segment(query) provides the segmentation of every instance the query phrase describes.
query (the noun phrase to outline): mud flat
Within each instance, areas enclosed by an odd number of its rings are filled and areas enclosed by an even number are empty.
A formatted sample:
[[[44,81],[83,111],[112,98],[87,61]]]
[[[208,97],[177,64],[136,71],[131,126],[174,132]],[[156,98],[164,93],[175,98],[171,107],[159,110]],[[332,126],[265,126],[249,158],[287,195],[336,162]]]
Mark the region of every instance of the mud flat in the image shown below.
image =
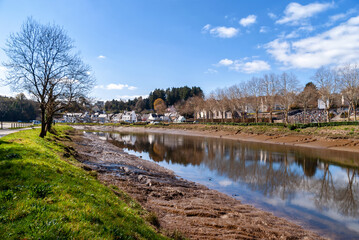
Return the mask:
[[[116,142],[109,142],[92,134],[74,136],[75,148],[79,154],[79,160],[85,165],[88,170],[94,170],[98,172],[98,179],[104,183],[115,185],[127,192],[139,202],[144,208],[155,213],[158,217],[160,225],[159,230],[164,233],[177,232],[191,239],[322,239],[320,236],[285,219],[277,217],[272,214],[242,203],[238,200],[214,190],[209,189],[202,185],[179,178],[171,171],[151,162],[126,153],[120,148],[115,146]],[[98,127],[94,127],[98,130],[105,130]],[[106,131],[112,131],[112,127]]]

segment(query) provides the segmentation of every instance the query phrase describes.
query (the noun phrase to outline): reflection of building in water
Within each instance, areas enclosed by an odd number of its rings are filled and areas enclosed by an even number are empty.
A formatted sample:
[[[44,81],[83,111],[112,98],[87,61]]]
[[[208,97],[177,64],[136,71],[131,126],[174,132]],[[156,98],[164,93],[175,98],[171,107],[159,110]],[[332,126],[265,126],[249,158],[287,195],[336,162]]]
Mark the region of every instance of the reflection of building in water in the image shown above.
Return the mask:
[[[155,136],[150,134],[148,136],[148,141],[151,145],[154,141],[155,139]]]

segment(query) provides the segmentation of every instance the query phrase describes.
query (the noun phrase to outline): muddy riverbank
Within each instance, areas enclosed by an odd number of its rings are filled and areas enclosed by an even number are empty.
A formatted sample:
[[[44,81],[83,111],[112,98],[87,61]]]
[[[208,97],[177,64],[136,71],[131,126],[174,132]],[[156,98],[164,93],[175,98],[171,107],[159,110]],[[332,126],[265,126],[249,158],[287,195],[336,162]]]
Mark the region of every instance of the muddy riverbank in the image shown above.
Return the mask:
[[[116,146],[116,142],[111,143],[92,134],[86,134],[75,138],[75,147],[80,156],[80,160],[85,164],[86,168],[98,171],[98,179],[106,184],[115,185],[127,192],[149,210],[155,212],[159,219],[160,225],[160,231],[165,233],[177,231],[192,239],[319,239],[320,237],[314,233],[303,229],[299,226],[284,219],[242,203],[237,200],[219,192],[198,184],[178,178],[174,173],[151,162],[128,154]]]

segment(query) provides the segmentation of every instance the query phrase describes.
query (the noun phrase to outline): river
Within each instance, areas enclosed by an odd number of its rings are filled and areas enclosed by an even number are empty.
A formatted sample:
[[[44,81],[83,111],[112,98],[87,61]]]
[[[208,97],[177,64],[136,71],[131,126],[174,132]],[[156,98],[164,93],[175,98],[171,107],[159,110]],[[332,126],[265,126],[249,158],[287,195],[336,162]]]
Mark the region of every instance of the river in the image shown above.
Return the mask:
[[[116,145],[121,147],[127,152],[155,162],[164,167],[172,170],[179,176],[185,179],[203,184],[208,187],[230,195],[246,204],[250,204],[258,208],[271,212],[277,216],[286,218],[308,229],[314,230],[323,236],[335,239],[359,239],[359,196],[358,169],[344,166],[337,163],[344,159],[354,161],[359,161],[358,154],[346,152],[332,151],[325,149],[313,149],[293,147],[272,144],[254,143],[218,138],[186,136],[173,134],[112,132],[114,133],[96,133],[107,140],[113,140],[117,141]]]

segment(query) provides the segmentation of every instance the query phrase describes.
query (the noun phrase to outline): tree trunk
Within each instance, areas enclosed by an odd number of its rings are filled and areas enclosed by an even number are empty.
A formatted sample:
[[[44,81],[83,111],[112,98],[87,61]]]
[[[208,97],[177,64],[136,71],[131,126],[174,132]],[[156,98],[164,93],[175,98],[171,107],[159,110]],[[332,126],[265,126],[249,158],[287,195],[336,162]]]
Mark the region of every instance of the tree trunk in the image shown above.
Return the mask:
[[[257,124],[258,122],[258,112],[260,111],[256,110],[255,115],[255,120]]]
[[[354,116],[354,121],[357,121],[357,117],[355,116],[357,116],[356,111],[356,105],[354,102],[353,106]]]
[[[349,105],[348,108],[348,113],[347,120],[349,123],[350,119],[350,115],[351,105]]]
[[[329,111],[329,109],[326,109],[327,117],[327,122],[330,122]]]
[[[234,111],[230,114],[232,114],[232,123],[234,123]]]
[[[45,113],[45,109],[43,108],[41,108],[41,131],[39,136],[42,138],[44,138],[46,135],[46,124]]]
[[[288,114],[288,110],[285,110],[285,123],[288,124],[289,123]]]
[[[270,117],[269,122],[272,123],[273,123],[273,112],[271,108],[270,111]]]
[[[46,124],[46,132],[48,132],[52,133],[52,128],[53,120],[53,116],[49,116],[47,119]]]
[[[305,106],[304,108],[303,117],[303,123],[306,123],[306,115],[307,111]]]

